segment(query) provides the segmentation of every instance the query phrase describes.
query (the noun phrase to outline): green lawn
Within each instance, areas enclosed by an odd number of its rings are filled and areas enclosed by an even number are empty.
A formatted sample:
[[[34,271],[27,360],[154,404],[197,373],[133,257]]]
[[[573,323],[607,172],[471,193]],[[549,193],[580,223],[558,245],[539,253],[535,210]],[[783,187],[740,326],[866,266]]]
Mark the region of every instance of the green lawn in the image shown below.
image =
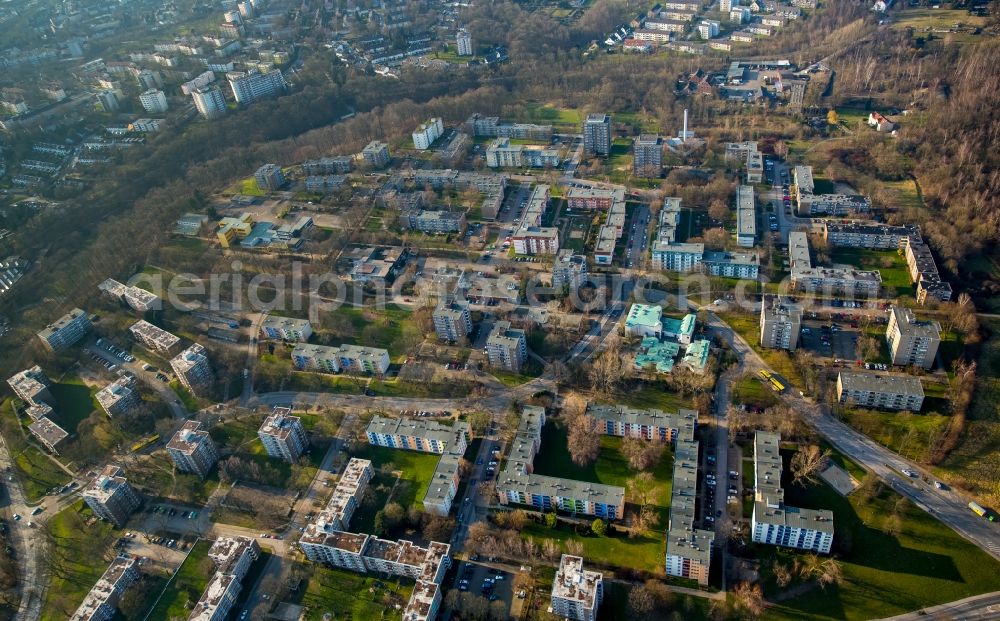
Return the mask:
[[[887,535],[884,529],[900,497],[887,488],[866,504],[857,492],[846,499],[824,484],[802,488],[789,483],[785,485],[787,503],[793,506],[831,509],[835,516],[836,528],[834,551],[841,560],[845,580],[842,586],[812,590],[795,598],[783,601],[768,610],[768,619],[846,619],[852,621],[890,616],[996,589],[1000,564],[957,534],[907,501],[900,503],[901,528],[898,536]],[[756,549],[760,555],[766,594],[772,598],[783,589],[777,588],[770,574],[771,559],[778,557],[786,561],[797,556],[793,552],[762,546]]]
[[[197,412],[200,408],[199,400],[177,380],[172,380],[169,385],[173,391],[177,394],[186,409],[193,412]]]
[[[756,314],[730,312],[728,313],[717,313],[720,318],[745,339],[773,370],[795,385],[800,387],[804,384],[795,362],[791,355],[784,350],[764,349],[760,347],[759,319]]]
[[[310,564],[303,567],[311,573],[304,588],[300,587],[298,598],[294,594],[287,600],[309,609],[304,617],[308,621],[321,621],[327,613],[337,620],[367,621],[377,619],[398,617],[399,613],[388,608],[383,600],[387,597],[393,603],[406,603],[412,592],[412,583],[403,579],[395,578],[388,580],[372,575],[366,575],[316,564]]]
[[[692,408],[693,404],[690,398],[683,396],[671,391],[659,382],[642,382],[624,391],[614,402],[641,409],[658,409],[669,412],[676,411],[681,408]]]
[[[880,272],[884,289],[890,295],[914,297],[915,288],[911,281],[905,258],[895,251],[891,250],[876,250],[860,248],[834,247],[831,251],[831,262],[839,264],[847,264],[863,270],[876,270]]]
[[[166,586],[160,599],[147,618],[150,621],[170,621],[175,618],[186,619],[189,612],[189,608],[197,602],[208,583],[211,573],[207,556],[212,544],[210,541],[198,541],[193,547],[190,553],[173,578]]]
[[[56,402],[55,410],[62,427],[71,434],[75,433],[79,424],[88,418],[93,411],[99,408],[93,397],[96,392],[87,387],[80,378],[74,375],[65,375],[61,381],[50,386],[50,391]]]
[[[856,408],[845,408],[843,414],[845,422],[894,452],[919,462],[925,461],[929,456],[929,447],[932,441],[947,429],[950,417],[938,414],[906,414]]]
[[[778,403],[779,399],[777,395],[771,387],[765,384],[755,377],[749,376],[744,378],[734,385],[732,391],[732,399],[734,403],[741,403],[751,407],[765,409]]]
[[[48,555],[50,566],[60,568],[51,574],[40,619],[44,621],[62,621],[69,618],[107,568],[111,558],[108,553],[116,536],[114,529],[109,523],[99,520],[88,526],[85,521],[93,517],[89,509],[85,507],[83,501],[79,501],[53,517],[46,526],[50,533],[54,544]]]
[[[538,523],[529,521],[522,531],[522,535],[532,537],[539,544],[545,539],[553,539],[559,543],[565,553],[565,543],[570,540],[578,541],[583,547],[583,555],[589,563],[613,567],[625,567],[664,576],[665,537],[662,531],[650,531],[645,535],[633,538],[617,533],[608,536],[598,537],[588,532],[584,534],[578,534],[568,525],[562,522],[555,530]]]
[[[422,499],[427,490],[441,456],[435,454],[374,446],[361,442],[351,456],[371,460],[377,472],[385,464],[394,471],[401,471],[400,479],[391,499],[406,508],[414,504],[422,507]]]
[[[41,449],[29,445],[13,456],[15,464],[22,474],[21,480],[26,498],[30,502],[39,501],[54,487],[60,487],[70,481],[70,477],[49,458]]]
[[[383,309],[365,308],[342,306],[331,312],[329,318],[324,318],[323,329],[330,332],[335,340],[363,343],[367,346],[387,349],[393,358],[407,353],[413,347],[423,341],[423,334],[420,328],[411,318],[412,312],[407,309],[390,304]]]

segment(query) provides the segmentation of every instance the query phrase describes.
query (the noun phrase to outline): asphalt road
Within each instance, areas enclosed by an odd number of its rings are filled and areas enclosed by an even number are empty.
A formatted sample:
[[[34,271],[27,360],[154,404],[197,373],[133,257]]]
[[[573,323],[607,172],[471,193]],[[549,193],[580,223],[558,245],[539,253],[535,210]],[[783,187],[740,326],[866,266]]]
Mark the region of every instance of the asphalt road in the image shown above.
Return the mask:
[[[969,499],[952,489],[938,490],[932,485],[933,476],[919,465],[890,451],[833,417],[827,408],[803,397],[796,388],[790,386],[781,397],[803,415],[808,422],[840,451],[890,484],[894,490],[904,496],[995,558],[1000,559],[1000,525],[989,522],[972,513],[968,506]],[[761,369],[773,371],[742,337],[731,329],[714,314],[709,312],[710,327],[729,343],[736,355],[742,359],[746,371],[754,373]],[[901,473],[905,468],[922,476],[909,477]]]
[[[885,621],[986,621],[1000,619],[1000,592],[993,592],[964,599],[880,620]]]
[[[648,204],[643,203],[633,211],[632,226],[628,233],[628,243],[625,254],[625,268],[631,268],[640,264],[640,260],[645,256],[648,248],[649,233],[648,229],[651,216]]]

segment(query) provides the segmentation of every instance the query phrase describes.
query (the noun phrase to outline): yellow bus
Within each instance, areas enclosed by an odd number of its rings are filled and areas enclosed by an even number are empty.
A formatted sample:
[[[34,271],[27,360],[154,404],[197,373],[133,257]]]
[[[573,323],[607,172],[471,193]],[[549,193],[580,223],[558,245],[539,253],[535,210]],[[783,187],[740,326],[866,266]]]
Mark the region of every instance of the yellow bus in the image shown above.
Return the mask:
[[[783,392],[785,389],[784,385],[772,376],[768,379],[773,389],[777,392]]]

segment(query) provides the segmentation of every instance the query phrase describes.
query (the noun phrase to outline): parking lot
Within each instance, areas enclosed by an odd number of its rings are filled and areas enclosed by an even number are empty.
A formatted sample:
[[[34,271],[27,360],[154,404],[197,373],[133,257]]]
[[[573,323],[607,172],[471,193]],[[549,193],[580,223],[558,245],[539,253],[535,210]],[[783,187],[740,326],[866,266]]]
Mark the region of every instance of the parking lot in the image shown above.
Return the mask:
[[[513,602],[512,581],[513,575],[509,572],[468,561],[459,564],[456,578],[455,587],[462,592],[466,592],[484,597],[491,601],[503,601],[508,610]]]
[[[833,324],[816,321],[805,321],[802,325],[800,340],[801,346],[817,356],[843,360],[854,361],[856,357],[856,345],[859,334],[858,330],[848,325]]]

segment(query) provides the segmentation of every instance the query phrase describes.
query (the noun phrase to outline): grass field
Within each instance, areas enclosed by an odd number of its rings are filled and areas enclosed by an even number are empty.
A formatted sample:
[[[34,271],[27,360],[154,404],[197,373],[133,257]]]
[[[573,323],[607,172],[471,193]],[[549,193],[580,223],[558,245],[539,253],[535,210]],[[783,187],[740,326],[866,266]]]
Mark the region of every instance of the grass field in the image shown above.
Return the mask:
[[[351,456],[371,460],[376,471],[386,464],[394,471],[401,471],[400,478],[391,499],[406,508],[414,504],[422,507],[422,499],[427,490],[440,457],[434,454],[381,447],[361,443]]]
[[[560,477],[581,481],[626,487],[629,479],[639,473],[632,470],[621,450],[622,438],[602,435],[600,456],[592,465],[581,467],[572,462],[567,447],[567,431],[560,423],[548,422],[543,430],[541,448],[533,463],[536,474]],[[586,556],[596,562],[613,566],[634,566],[645,571],[662,573],[661,567],[665,544],[662,534],[659,530],[649,530],[641,537],[629,538],[624,535],[597,537],[589,534],[577,535],[569,525],[562,524],[553,531],[543,525],[531,523],[524,532],[539,539],[552,538],[562,543],[569,539],[578,539],[584,546]],[[652,469],[654,483],[648,491],[650,500],[660,516],[660,527],[666,527],[672,487],[672,452],[668,449],[664,453],[658,465]],[[626,496],[626,503],[636,500]]]
[[[65,429],[72,434],[77,430],[78,425],[90,415],[98,406],[93,397],[96,391],[92,391],[80,378],[74,375],[65,375],[61,381],[50,386],[50,391],[57,404],[55,408],[57,416]]]
[[[974,495],[982,504],[996,508],[1000,507],[1000,479],[997,475],[996,464],[1000,463],[1000,321],[993,319],[982,319],[982,326],[990,335],[979,347],[976,389],[971,403],[967,428],[961,443],[935,471],[941,479]]]
[[[843,585],[815,590],[781,602],[768,610],[768,619],[846,619],[850,621],[890,616],[996,589],[999,563],[927,514],[887,488],[866,503],[857,493],[846,499],[824,484],[802,488],[789,483],[785,485],[787,503],[793,506],[831,509],[836,517],[835,551],[840,558],[845,579]],[[796,555],[788,551],[762,546],[756,550],[761,555],[766,595],[772,597],[784,589],[776,588],[769,570],[773,557],[786,561]],[[895,536],[886,533],[885,526],[897,508],[901,519],[899,534]]]
[[[745,339],[773,370],[800,388],[803,384],[801,376],[792,357],[785,350],[778,350],[764,349],[760,347],[759,319],[755,314],[729,312],[727,313],[718,313],[719,317]]]
[[[906,8],[898,13],[892,28],[898,30],[913,28],[913,37],[925,37],[929,34],[933,34],[938,39],[944,38],[955,43],[963,43],[981,40],[981,37],[974,36],[968,30],[960,33],[947,32],[953,25],[960,24],[969,29],[982,26],[986,23],[985,18],[971,15],[966,10],[922,7]]]
[[[831,249],[831,262],[836,263],[847,264],[865,270],[878,270],[881,274],[883,286],[890,295],[914,297],[915,288],[911,281],[905,258],[895,251],[889,250],[875,250],[859,248],[836,247]]]
[[[105,558],[115,538],[115,531],[109,523],[99,520],[88,526],[85,521],[93,515],[80,500],[53,517],[46,526],[51,534],[54,545],[48,556],[53,567],[59,567],[60,571],[52,571],[41,615],[41,621],[63,621],[69,618],[107,568],[110,558]]]
[[[614,401],[631,407],[645,409],[659,409],[665,411],[675,411],[681,408],[689,408],[694,407],[691,399],[680,395],[658,382],[642,382],[626,390]]]
[[[751,407],[763,409],[775,405],[780,401],[774,390],[753,376],[749,376],[742,379],[732,387],[732,399],[734,403],[740,403]]]
[[[211,562],[206,560],[211,546],[211,541],[199,541],[193,547],[189,555],[164,590],[157,604],[149,614],[148,621],[170,621],[175,618],[186,619],[189,613],[189,608],[197,602],[208,583],[211,573],[206,565]]]
[[[323,320],[324,327],[331,330],[335,338],[346,341],[363,343],[368,346],[387,349],[392,357],[400,356],[422,341],[423,335],[420,329],[411,319],[412,312],[407,309],[390,304],[383,309],[363,308],[342,306],[332,312],[331,320]]]
[[[172,380],[169,384],[170,388],[177,394],[185,408],[190,411],[198,411],[201,406],[199,400],[177,380]]]
[[[14,455],[15,466],[22,472],[21,480],[26,498],[29,502],[40,501],[52,487],[60,487],[70,481],[70,477],[39,449],[29,445]]]
[[[844,421],[869,437],[893,451],[918,462],[927,460],[928,455],[928,447],[946,428],[951,417],[937,414],[909,414],[852,408],[845,408],[844,413]]]
[[[412,592],[413,585],[402,579],[394,578],[390,580],[310,563],[305,567],[311,574],[305,587],[299,589],[301,594],[298,602],[294,596],[288,600],[309,609],[304,618],[308,621],[321,621],[329,615],[338,620],[367,621],[400,614],[388,609],[383,600],[388,595],[389,601],[405,603]]]

